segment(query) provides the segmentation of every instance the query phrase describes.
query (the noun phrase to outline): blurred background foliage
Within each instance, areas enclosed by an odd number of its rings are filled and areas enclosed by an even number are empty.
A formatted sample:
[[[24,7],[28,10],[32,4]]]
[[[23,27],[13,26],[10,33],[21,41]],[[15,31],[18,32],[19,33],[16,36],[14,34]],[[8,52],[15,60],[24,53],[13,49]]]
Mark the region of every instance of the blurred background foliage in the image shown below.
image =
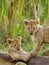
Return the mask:
[[[40,24],[43,25],[49,25],[49,0],[0,0],[0,50],[5,51],[7,51],[7,46],[6,41],[8,37],[15,38],[18,36],[21,36],[22,38],[22,46],[25,51],[31,51],[34,47],[34,45],[32,41],[31,40],[29,33],[25,30],[24,26],[23,22],[24,24],[23,20],[26,19],[35,19],[34,12],[34,6],[33,8],[35,2],[38,12],[38,13],[40,16]],[[45,54],[47,52],[48,54],[49,50],[48,52],[49,48],[48,49],[49,46],[47,45],[43,45],[41,51],[40,50],[40,55],[43,55],[43,51]]]

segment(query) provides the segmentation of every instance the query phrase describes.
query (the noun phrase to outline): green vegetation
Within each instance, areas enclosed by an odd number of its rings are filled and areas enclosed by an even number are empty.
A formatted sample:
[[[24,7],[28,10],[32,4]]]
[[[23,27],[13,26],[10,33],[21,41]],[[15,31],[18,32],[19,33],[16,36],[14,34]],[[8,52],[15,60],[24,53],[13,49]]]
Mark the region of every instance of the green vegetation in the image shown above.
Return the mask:
[[[40,16],[40,21],[41,25],[46,25],[48,22],[47,21],[49,18],[48,19],[49,15],[49,11],[48,13],[49,9],[48,10],[49,6],[49,0],[0,0],[0,50],[7,51],[7,47],[6,40],[8,37],[15,38],[18,36],[21,36],[23,38],[22,41],[22,46],[24,50],[28,51],[32,50],[34,46],[32,41],[31,40],[30,36],[26,30],[25,30],[23,22],[24,19],[35,19],[34,12],[34,7],[33,7],[35,2],[37,9]],[[47,49],[48,47],[48,45],[44,45],[42,49],[43,50]],[[42,50],[41,53],[43,52]]]

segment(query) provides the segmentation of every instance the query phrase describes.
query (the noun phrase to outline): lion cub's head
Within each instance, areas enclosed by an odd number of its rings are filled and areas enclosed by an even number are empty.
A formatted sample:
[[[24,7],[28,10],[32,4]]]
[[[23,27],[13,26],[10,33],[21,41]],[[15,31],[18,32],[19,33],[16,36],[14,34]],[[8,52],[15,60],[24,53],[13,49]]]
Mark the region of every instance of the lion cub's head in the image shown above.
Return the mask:
[[[8,47],[11,49],[16,49],[14,50],[19,51],[21,47],[21,39],[23,38],[19,37],[21,38],[13,38],[15,39],[8,38],[7,41]]]
[[[33,36],[34,31],[38,28],[39,21],[35,20],[31,20],[33,19],[29,20],[24,20],[24,25],[27,30],[31,36],[32,34]]]

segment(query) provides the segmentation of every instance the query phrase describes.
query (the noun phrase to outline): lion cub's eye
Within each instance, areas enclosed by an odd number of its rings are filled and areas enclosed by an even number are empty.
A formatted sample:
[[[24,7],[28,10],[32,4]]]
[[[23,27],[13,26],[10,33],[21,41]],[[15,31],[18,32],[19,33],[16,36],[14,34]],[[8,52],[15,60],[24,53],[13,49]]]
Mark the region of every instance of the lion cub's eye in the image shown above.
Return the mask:
[[[30,27],[27,28],[30,29]]]
[[[35,27],[32,28],[35,29]]]
[[[16,46],[16,45],[17,44],[13,45]]]

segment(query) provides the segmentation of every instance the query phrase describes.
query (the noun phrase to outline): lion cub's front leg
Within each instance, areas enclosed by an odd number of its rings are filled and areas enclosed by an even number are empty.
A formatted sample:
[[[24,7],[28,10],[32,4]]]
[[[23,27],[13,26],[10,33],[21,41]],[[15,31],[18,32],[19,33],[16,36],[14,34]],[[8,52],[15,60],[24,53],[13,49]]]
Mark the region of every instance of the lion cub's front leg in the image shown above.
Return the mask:
[[[35,46],[33,52],[32,50],[32,55],[35,56],[37,56],[41,48],[43,39],[42,38],[39,33],[37,34],[36,35],[34,40]]]
[[[38,57],[38,54],[41,48],[42,45],[43,44],[38,42],[34,49],[32,53],[32,55],[36,57],[37,55]]]

